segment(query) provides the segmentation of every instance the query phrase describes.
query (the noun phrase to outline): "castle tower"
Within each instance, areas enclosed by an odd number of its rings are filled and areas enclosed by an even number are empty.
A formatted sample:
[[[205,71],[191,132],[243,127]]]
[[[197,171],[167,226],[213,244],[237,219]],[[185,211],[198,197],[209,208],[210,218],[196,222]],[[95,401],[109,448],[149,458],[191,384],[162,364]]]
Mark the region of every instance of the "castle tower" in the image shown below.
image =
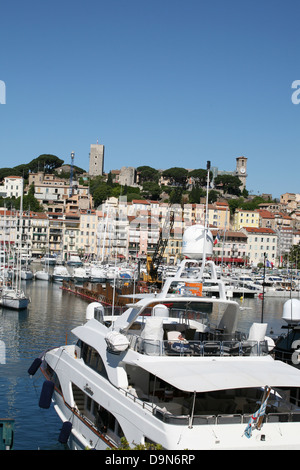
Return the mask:
[[[238,176],[242,183],[241,190],[242,192],[244,188],[245,190],[246,185],[247,171],[247,158],[243,156],[241,156],[236,158],[236,176]]]
[[[98,144],[91,144],[90,148],[89,169],[89,176],[96,176],[103,175],[104,161],[104,145],[100,144],[96,143]]]

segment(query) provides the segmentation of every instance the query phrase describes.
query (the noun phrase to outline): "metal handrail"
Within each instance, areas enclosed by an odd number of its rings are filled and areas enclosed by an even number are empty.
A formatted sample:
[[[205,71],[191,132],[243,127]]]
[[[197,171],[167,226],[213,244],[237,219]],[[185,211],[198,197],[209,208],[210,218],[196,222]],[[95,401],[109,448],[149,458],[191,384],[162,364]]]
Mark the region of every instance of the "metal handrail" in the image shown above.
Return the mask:
[[[241,341],[232,340],[228,341],[222,341],[208,340],[204,341],[194,340],[157,340],[142,338],[141,336],[132,334],[127,334],[130,344],[129,348],[143,354],[157,356],[197,356],[201,357],[206,356],[262,356],[268,354],[268,346],[266,341],[251,341],[247,340]]]
[[[209,414],[197,415],[180,415],[174,415],[171,413],[163,411],[160,407],[156,407],[153,411],[157,418],[166,423],[172,424],[185,425],[185,424],[189,426],[211,424],[209,425],[232,424],[247,424],[252,416],[251,414],[227,414],[213,415]],[[294,411],[296,412],[270,413],[266,413],[264,416],[264,422],[268,423],[279,422],[300,422],[300,411]]]
[[[212,424],[216,425],[233,423],[240,424],[247,424],[252,415],[251,413],[206,414],[198,414],[176,415],[171,412],[163,410],[160,405],[147,401],[141,399],[133,394],[129,391],[122,388],[118,389],[123,392],[125,396],[129,398],[143,408],[147,410],[163,422],[171,424],[186,425],[190,426],[199,425]],[[300,410],[298,411],[276,412],[265,413],[264,418],[264,422],[268,423],[277,422],[300,422]]]

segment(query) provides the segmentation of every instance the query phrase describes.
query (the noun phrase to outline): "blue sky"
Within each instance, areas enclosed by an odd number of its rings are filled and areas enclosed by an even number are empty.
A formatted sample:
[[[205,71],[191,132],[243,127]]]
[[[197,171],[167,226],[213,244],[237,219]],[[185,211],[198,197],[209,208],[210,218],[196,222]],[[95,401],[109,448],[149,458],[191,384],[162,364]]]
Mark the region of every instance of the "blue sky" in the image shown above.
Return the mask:
[[[247,189],[254,194],[271,193],[275,198],[286,192],[299,192],[300,106],[292,103],[292,81],[300,79],[300,4],[299,0],[238,0],[106,0],[66,1],[2,0],[0,21],[0,79],[6,84],[6,105],[0,105],[0,167],[9,167],[28,162],[44,153],[54,154],[69,164],[71,150],[75,151],[75,164],[88,170],[90,144],[98,142],[105,145],[105,172],[125,166],[147,165],[163,169],[175,166],[190,168],[205,168],[208,159],[221,170],[235,170],[236,157],[243,155],[248,158]]]

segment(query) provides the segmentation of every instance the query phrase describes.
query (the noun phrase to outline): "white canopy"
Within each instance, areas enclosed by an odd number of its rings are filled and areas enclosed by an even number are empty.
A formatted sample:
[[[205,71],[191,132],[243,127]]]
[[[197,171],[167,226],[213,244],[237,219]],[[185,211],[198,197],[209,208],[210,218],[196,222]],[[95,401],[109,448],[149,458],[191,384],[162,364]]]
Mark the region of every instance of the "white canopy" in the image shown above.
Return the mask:
[[[195,392],[204,392],[218,390],[241,388],[262,387],[266,386],[277,387],[300,387],[300,370],[286,364],[280,361],[275,361],[269,356],[259,357],[228,358],[224,357],[209,359],[211,358],[195,358],[195,361],[190,358],[156,358],[155,362],[148,356],[142,358],[135,361],[136,365],[144,369],[173,386],[184,391]]]

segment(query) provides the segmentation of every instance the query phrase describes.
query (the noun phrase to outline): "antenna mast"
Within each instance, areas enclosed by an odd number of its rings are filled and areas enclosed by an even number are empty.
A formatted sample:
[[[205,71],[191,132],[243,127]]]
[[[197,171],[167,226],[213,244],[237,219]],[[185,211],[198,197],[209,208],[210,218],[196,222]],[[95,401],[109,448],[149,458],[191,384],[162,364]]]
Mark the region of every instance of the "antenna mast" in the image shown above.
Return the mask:
[[[71,159],[70,176],[70,184],[69,193],[69,197],[72,197],[73,193],[73,166],[75,153],[73,150],[71,153]]]

